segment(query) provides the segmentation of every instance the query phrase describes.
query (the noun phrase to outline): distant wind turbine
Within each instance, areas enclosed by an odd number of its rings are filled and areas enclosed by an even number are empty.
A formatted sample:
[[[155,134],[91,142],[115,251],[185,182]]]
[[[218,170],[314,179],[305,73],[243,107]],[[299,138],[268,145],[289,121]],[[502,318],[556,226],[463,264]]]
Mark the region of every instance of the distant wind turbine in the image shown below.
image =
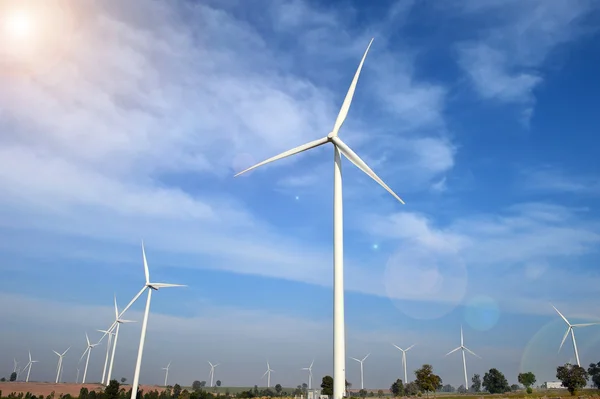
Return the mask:
[[[466,351],[475,356],[481,359],[481,357],[473,352],[464,345],[464,340],[462,326],[461,327],[461,342],[460,346],[454,349],[445,355],[446,357],[450,354],[455,352],[460,349],[462,353],[463,365],[465,384],[465,389],[469,391],[469,386],[468,382],[466,364],[465,351]]]
[[[333,346],[333,377],[334,383],[332,399],[341,399],[345,392],[345,362],[346,358],[345,349],[344,285],[343,268],[343,215],[341,158],[342,154],[363,172],[377,182],[400,202],[404,203],[371,169],[359,156],[337,136],[347,116],[362,67],[373,40],[372,38],[361,60],[345,98],[332,130],[327,136],[313,141],[284,152],[259,163],[235,175],[237,176],[261,166],[311,149],[327,143],[333,144],[334,150],[334,160],[333,229],[334,280],[333,329],[334,333]]]
[[[566,340],[569,333],[571,333],[572,341],[576,359],[577,365],[580,366],[580,361],[577,347],[574,332],[574,327],[585,327],[595,325],[599,325],[600,323],[596,322],[594,323],[572,324],[568,321],[566,317],[555,307],[551,304],[554,309],[560,316],[564,320],[568,327],[559,347],[559,353]]]
[[[140,373],[147,326],[152,293],[153,289],[157,291],[161,288],[178,287],[184,287],[184,285],[163,283],[150,283],[149,272],[143,241],[142,243],[142,251],[145,276],[146,282],[142,290],[146,289],[148,293],[147,299],[141,331],[138,354],[136,364],[132,386],[131,399],[136,399],[139,382],[139,375]]]
[[[108,334],[108,339],[106,353],[105,360],[101,382],[104,384],[105,382],[106,374],[110,352],[112,340],[113,335],[114,337],[114,332],[110,330],[97,330],[98,332],[102,332],[106,334]],[[105,384],[108,385],[108,379]]]
[[[81,362],[81,361],[86,354],[87,352],[87,357],[85,365],[82,383],[83,384],[85,383],[86,379],[87,372],[91,351],[94,347],[98,345],[99,344],[91,344],[88,336],[86,332],[85,336],[86,335],[87,346],[81,357],[79,361]]]
[[[111,379],[114,361],[119,332],[120,330],[120,325],[124,323],[131,323],[135,321],[122,319],[119,314],[116,297],[116,293],[114,296],[115,320],[112,327],[114,330],[115,338],[114,340],[108,373],[106,379],[106,385],[108,385]]]
[[[308,383],[308,388],[309,390],[312,389],[312,367],[314,363],[314,358],[313,360],[310,365],[310,366],[306,368],[302,368],[302,370],[307,370],[309,374]]]
[[[363,368],[363,364],[365,360],[369,357],[370,353],[369,353],[361,360],[352,357],[350,358],[360,363],[361,381],[361,389],[364,389],[364,381]]]
[[[267,362],[267,371],[265,372],[261,378],[261,379],[265,377],[266,374],[267,378],[267,388],[271,387],[270,386],[270,380],[271,372],[275,371],[271,369],[270,370],[270,366],[268,360]]]
[[[210,386],[212,387],[214,386],[213,382],[214,378],[214,374],[215,368],[220,364],[217,364],[213,365],[209,360],[208,362],[211,368],[209,374],[210,382]]]
[[[28,370],[26,380],[25,382],[28,382],[29,380],[32,364],[39,362],[36,360],[32,360],[31,354],[29,350],[29,361],[26,365],[21,372],[24,372],[26,368]]]
[[[391,344],[395,347],[402,352],[402,363],[404,371],[404,381],[403,381],[405,384],[408,383],[407,378],[407,367],[406,352],[408,351],[416,345],[414,344],[412,345],[406,349],[403,349],[398,346],[394,344]]]
[[[77,370],[76,383],[78,383],[79,379],[80,370],[78,367]]]
[[[59,358],[57,368],[56,384],[60,382],[60,380],[62,369],[62,362],[65,355],[68,351],[70,348],[70,347],[61,354],[55,351],[53,351]]]
[[[166,368],[161,368],[164,370],[166,370],[165,380],[164,384],[165,388],[167,386],[167,382],[169,370],[171,363],[170,361]]]
[[[13,372],[17,372],[18,362],[17,363],[16,358],[14,358],[13,361],[14,363]]]

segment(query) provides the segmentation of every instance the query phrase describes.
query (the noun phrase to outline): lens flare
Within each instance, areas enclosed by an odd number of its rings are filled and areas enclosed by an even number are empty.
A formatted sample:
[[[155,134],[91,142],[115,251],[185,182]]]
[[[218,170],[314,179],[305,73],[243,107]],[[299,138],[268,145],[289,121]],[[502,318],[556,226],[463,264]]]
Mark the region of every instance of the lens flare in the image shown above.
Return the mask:
[[[6,18],[5,24],[5,28],[9,35],[16,38],[22,38],[26,37],[30,35],[32,31],[33,25],[31,16],[27,13],[23,11],[19,10],[8,14]]]

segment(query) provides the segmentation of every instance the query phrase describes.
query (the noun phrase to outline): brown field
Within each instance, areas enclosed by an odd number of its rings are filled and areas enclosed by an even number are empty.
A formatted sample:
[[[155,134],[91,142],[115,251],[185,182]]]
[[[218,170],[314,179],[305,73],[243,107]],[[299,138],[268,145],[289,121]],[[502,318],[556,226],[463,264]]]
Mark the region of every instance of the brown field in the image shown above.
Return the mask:
[[[46,396],[50,394],[54,391],[57,398],[61,394],[69,394],[73,396],[78,396],[81,388],[85,387],[89,390],[103,391],[105,386],[98,384],[86,384],[60,383],[22,382],[0,382],[0,391],[2,391],[2,395],[5,396],[12,392],[19,393],[24,393],[29,392],[37,396],[42,395]],[[146,392],[154,390],[161,392],[164,388],[158,386],[148,385],[140,385],[140,389]],[[122,387],[129,391],[130,385],[123,385]]]

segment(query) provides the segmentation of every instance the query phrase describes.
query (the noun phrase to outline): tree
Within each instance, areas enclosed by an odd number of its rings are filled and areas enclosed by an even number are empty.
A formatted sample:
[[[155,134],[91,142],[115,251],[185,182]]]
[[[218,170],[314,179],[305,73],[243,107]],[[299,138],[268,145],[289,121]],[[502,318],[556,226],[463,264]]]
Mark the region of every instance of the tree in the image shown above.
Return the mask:
[[[404,387],[403,383],[401,379],[397,379],[390,387],[390,391],[394,397],[398,397],[403,396],[404,392]]]
[[[0,382],[5,382],[6,380],[5,376],[4,378],[3,376],[1,379],[0,377]]]
[[[180,385],[179,384],[175,384],[173,387],[172,395],[174,399],[177,399],[181,393],[182,389]]]
[[[596,363],[598,364],[591,363],[588,369],[588,373],[592,380],[593,384],[594,385],[596,389],[600,389],[600,362]]]
[[[123,385],[126,381],[128,379],[124,377],[120,379],[121,383],[123,383]]]
[[[359,392],[359,397],[364,398],[367,396],[368,392],[364,389],[360,389]]]
[[[12,382],[16,381],[17,377],[17,373],[16,372],[12,372],[9,378],[9,381]]]
[[[282,391],[282,388],[281,384],[276,384],[275,388],[275,392],[276,391],[278,395],[280,395]]]
[[[531,372],[527,372],[525,373],[519,373],[518,378],[518,382],[527,388],[528,388],[534,385],[536,381],[536,379],[535,375]]]
[[[202,386],[201,382],[197,380],[194,380],[192,384],[192,389],[195,391],[201,390]]]
[[[104,392],[105,394],[105,398],[108,399],[118,399],[119,397],[120,385],[118,381],[113,379],[109,383]]]
[[[510,390],[514,392],[514,391],[518,391],[520,388],[520,386],[516,384],[512,384],[510,387]]]
[[[462,384],[458,387],[457,391],[458,393],[463,394],[467,392],[467,390],[463,384]]]
[[[474,392],[480,392],[481,390],[481,378],[479,374],[474,374],[473,378],[472,376],[472,381],[471,390]]]
[[[420,390],[424,391],[428,397],[429,392],[434,392],[440,387],[442,383],[442,379],[437,375],[433,374],[432,366],[428,364],[424,364],[421,368],[415,371],[416,382]]]
[[[575,395],[576,390],[580,389],[586,386],[587,382],[589,378],[587,371],[583,368],[577,365],[572,365],[567,363],[563,366],[558,366],[557,371],[556,377],[562,382],[562,386],[568,389],[571,395]]]
[[[220,387],[222,383],[221,380],[217,380],[216,382],[216,386],[219,387]]]
[[[507,380],[502,372],[492,367],[484,376],[482,385],[490,394],[510,392],[510,387]]]
[[[418,394],[419,392],[419,388],[416,382],[414,381],[413,381],[408,383],[404,384],[404,394],[408,396],[414,396]]]
[[[333,394],[333,377],[329,376],[324,376],[322,380],[321,387],[322,391],[320,392],[324,395],[332,396]]]
[[[380,388],[377,392],[377,396],[380,398],[383,398],[384,394],[384,391],[381,389]]]

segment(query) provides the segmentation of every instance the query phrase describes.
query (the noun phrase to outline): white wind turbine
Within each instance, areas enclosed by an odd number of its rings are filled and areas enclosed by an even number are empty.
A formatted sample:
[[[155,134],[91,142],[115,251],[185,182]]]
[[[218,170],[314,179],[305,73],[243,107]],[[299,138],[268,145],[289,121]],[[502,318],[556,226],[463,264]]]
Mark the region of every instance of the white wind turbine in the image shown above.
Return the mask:
[[[308,383],[308,388],[309,390],[312,389],[312,367],[314,363],[314,358],[313,360],[310,365],[310,366],[306,368],[302,368],[302,370],[307,370],[309,374]]]
[[[268,360],[267,362],[267,371],[265,372],[261,378],[261,379],[265,377],[266,374],[267,376],[267,388],[271,387],[270,386],[270,380],[271,372],[275,371],[271,369],[270,370],[270,366]]]
[[[209,374],[210,383],[210,387],[213,387],[214,373],[216,367],[221,364],[217,364],[213,365],[209,360],[208,362],[211,368]]]
[[[412,345],[406,349],[403,349],[398,346],[394,344],[391,344],[395,347],[402,352],[402,361],[404,372],[404,381],[403,381],[405,384],[408,383],[407,378],[407,367],[406,352],[408,351],[416,345],[414,344]]]
[[[113,345],[109,368],[105,383],[107,385],[110,383],[114,361],[119,332],[120,326],[121,324],[134,322],[135,321],[121,319],[121,315],[125,312],[119,314],[118,309],[116,298],[116,293],[114,296],[115,320],[111,326],[115,331],[115,337]],[[110,342],[110,334],[109,336],[109,344]]]
[[[106,373],[108,365],[108,361],[111,347],[112,339],[113,335],[114,337],[114,332],[109,330],[98,330],[96,331],[101,332],[105,334],[108,334],[108,338],[107,347],[104,366],[103,370],[102,379],[101,381],[104,385],[105,381]],[[108,385],[108,381],[107,380],[106,385]]]
[[[370,353],[369,353],[361,360],[352,357],[350,358],[360,363],[361,381],[361,389],[364,389],[364,382],[363,365],[364,361],[369,357]]]
[[[161,368],[164,370],[166,370],[165,380],[164,384],[165,388],[167,386],[167,382],[169,370],[171,363],[171,361],[170,361],[166,368]]]
[[[152,291],[154,290],[158,291],[160,288],[179,287],[184,287],[185,285],[162,283],[151,283],[149,277],[149,271],[146,258],[144,246],[142,241],[142,252],[146,282],[141,292],[146,289],[148,293],[142,326],[138,353],[132,386],[131,399],[135,399],[137,395],[142,358],[149,313]]]
[[[574,334],[574,327],[585,327],[595,325],[599,325],[600,323],[596,322],[597,323],[570,324],[566,317],[555,307],[551,304],[554,309],[561,317],[564,320],[568,327],[566,332],[562,340],[559,348],[559,352],[567,338],[567,337],[571,332],[572,341],[576,359],[577,365],[580,366],[580,361],[578,351]]]
[[[62,370],[62,364],[63,358],[66,354],[70,348],[70,347],[61,354],[53,350],[54,353],[59,357],[57,369],[56,383],[59,383],[60,381],[61,374]]]
[[[94,347],[98,345],[99,344],[91,344],[88,336],[86,332],[86,338],[87,346],[81,357],[79,361],[80,362],[86,354],[87,352],[87,357],[85,365],[82,383],[83,384],[85,383],[87,372],[91,351]]]
[[[29,350],[29,361],[26,365],[21,371],[21,373],[25,371],[26,368],[28,370],[26,380],[25,382],[28,382],[29,380],[32,364],[39,362],[36,360],[32,360],[31,354]]]
[[[373,40],[372,38],[359,65],[331,132],[325,137],[305,144],[282,153],[259,163],[235,175],[236,176],[266,164],[332,142],[334,149],[334,177],[333,214],[334,268],[334,320],[333,324],[334,336],[333,342],[334,352],[334,376],[333,399],[341,399],[345,392],[345,334],[344,295],[343,260],[343,213],[342,190],[341,153],[366,174],[378,183],[403,204],[404,203],[370,168],[361,158],[338,137],[339,131],[347,116],[363,64]]]
[[[447,356],[452,353],[460,349],[462,353],[463,365],[465,384],[465,389],[469,391],[469,386],[468,382],[466,364],[465,351],[466,351],[475,356],[481,359],[481,357],[476,354],[469,349],[465,346],[464,345],[464,340],[462,326],[461,324],[461,345],[448,353],[444,356]]]

